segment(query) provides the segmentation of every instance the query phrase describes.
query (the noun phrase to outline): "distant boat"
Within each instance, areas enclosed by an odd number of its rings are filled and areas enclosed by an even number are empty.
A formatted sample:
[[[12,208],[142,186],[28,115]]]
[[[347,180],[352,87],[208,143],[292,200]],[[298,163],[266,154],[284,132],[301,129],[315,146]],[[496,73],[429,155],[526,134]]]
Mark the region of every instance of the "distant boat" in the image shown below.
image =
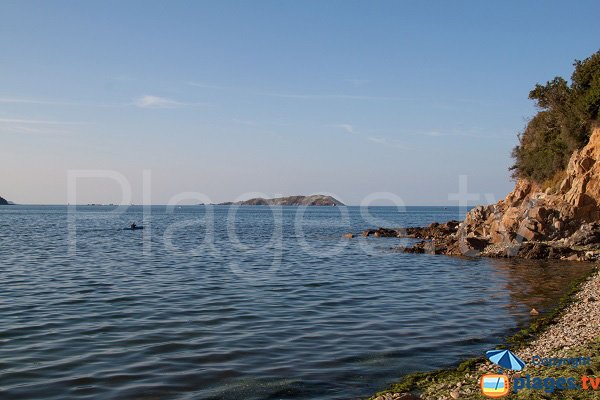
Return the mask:
[[[142,226],[137,226],[135,227],[127,227],[122,229],[125,230],[131,230],[129,231],[137,230],[141,230],[145,228]]]

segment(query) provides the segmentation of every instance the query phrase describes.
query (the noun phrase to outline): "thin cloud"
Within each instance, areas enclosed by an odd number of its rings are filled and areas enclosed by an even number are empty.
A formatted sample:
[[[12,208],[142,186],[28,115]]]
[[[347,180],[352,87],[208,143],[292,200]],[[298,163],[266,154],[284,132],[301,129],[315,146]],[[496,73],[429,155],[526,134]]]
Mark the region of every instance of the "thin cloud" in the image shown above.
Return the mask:
[[[178,101],[168,98],[151,95],[144,95],[134,100],[133,105],[139,108],[152,109],[170,109],[188,107],[206,106],[208,104],[202,103],[187,103]]]
[[[44,99],[20,98],[8,97],[0,97],[0,103],[11,104],[28,104],[51,105],[78,105],[80,104],[61,101],[52,100]]]
[[[65,121],[43,120],[22,119],[0,118],[0,123],[14,123],[27,124],[58,125],[66,125],[81,124],[85,124],[82,122]]]
[[[175,108],[183,106],[184,104],[180,102],[167,98],[157,96],[149,95],[145,95],[140,97],[134,101],[134,105],[140,108],[154,108],[152,109],[161,108]]]
[[[72,133],[67,129],[65,129],[66,126],[83,124],[83,122],[62,121],[48,120],[20,119],[16,118],[0,118],[0,132],[9,133],[43,134],[67,134]]]
[[[367,139],[372,142],[380,144],[387,144],[387,140],[385,138],[369,136],[368,135]]]
[[[441,132],[435,131],[431,131],[429,132],[425,132],[424,135],[426,136],[437,137],[443,136],[447,135]]]
[[[392,147],[400,149],[407,149],[402,143],[394,140],[388,140],[387,138],[369,135],[365,135],[360,132],[358,132],[352,124],[344,123],[339,124],[335,124],[330,126],[343,130],[348,133],[359,136],[363,139],[376,144],[383,145],[388,147]]]
[[[354,129],[353,125],[349,124],[334,124],[333,127],[339,128],[349,133],[353,134],[357,133],[354,130]]]
[[[5,104],[43,105],[56,106],[79,107],[98,107],[103,108],[124,107],[130,105],[125,103],[119,104],[108,104],[79,102],[75,102],[51,99],[22,98],[16,97],[0,97],[0,104],[4,103]]]

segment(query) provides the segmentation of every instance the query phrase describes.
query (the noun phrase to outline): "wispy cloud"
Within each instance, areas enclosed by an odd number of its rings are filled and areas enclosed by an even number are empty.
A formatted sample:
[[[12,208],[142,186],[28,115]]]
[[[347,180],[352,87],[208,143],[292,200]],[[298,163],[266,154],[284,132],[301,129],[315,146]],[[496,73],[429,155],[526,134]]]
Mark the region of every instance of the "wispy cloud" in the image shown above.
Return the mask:
[[[155,109],[168,109],[188,107],[194,107],[205,106],[208,104],[202,103],[189,103],[177,101],[172,99],[153,95],[144,95],[134,100],[132,104],[138,108]]]
[[[167,98],[157,96],[149,95],[144,95],[134,100],[134,105],[140,108],[175,108],[183,106],[184,104],[180,102]]]
[[[83,122],[63,121],[26,119],[16,118],[0,118],[0,132],[9,133],[47,134],[68,134],[72,132],[66,126],[85,124]]]
[[[0,103],[11,104],[28,104],[51,105],[79,105],[76,103],[74,103],[56,100],[44,99],[23,98],[9,97],[0,97]]]
[[[353,133],[355,133],[353,125],[349,124],[334,124],[333,127],[339,128],[349,133],[355,134]]]
[[[426,136],[437,137],[445,136],[448,134],[441,133],[443,132],[435,131],[427,131],[429,132],[425,132],[422,134]]]
[[[84,124],[84,122],[65,121],[45,120],[21,119],[4,118],[0,118],[0,123],[20,123],[27,124],[58,125],[75,125]]]
[[[106,103],[84,102],[66,101],[62,100],[41,98],[5,97],[0,97],[0,104],[12,104],[35,105],[61,106],[74,107],[91,107],[106,108],[125,107],[130,105],[126,103],[114,104]]]
[[[402,143],[398,141],[392,140],[382,137],[370,135],[366,135],[356,130],[352,124],[346,123],[332,124],[331,126],[342,130],[348,133],[361,137],[361,138],[370,142],[400,149],[407,149]]]
[[[375,143],[382,144],[386,144],[387,142],[388,141],[384,138],[378,137],[368,136],[367,139],[368,140]]]

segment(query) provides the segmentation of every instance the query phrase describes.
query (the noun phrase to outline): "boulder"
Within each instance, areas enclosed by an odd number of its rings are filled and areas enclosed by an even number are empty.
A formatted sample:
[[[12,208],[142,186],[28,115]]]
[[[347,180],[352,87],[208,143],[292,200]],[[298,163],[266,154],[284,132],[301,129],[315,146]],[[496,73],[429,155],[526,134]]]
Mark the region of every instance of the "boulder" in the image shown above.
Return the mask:
[[[373,236],[378,237],[398,237],[398,232],[394,229],[383,228],[379,227],[373,234]]]
[[[587,224],[581,225],[580,229],[575,232],[566,241],[568,245],[573,246],[586,246],[596,248],[600,248],[600,223],[589,223]]]
[[[518,236],[522,238],[522,240],[531,241],[537,239],[539,235],[534,231],[536,230],[532,229],[530,225],[524,225],[522,226],[521,226],[517,233]]]
[[[467,237],[466,239],[465,237],[466,246],[467,246],[469,250],[474,250],[478,252],[482,251],[489,245],[489,241],[485,239],[474,237]]]
[[[571,186],[571,180],[569,176],[562,181],[560,186],[559,189],[560,193],[565,193],[570,190]]]

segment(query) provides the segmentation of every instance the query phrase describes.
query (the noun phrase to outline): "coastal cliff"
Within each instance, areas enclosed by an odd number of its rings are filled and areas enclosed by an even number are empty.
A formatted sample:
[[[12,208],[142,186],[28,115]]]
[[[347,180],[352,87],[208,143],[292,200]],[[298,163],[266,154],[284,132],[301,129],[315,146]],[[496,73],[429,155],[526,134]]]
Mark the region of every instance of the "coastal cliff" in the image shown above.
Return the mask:
[[[496,204],[476,207],[467,213],[465,220],[461,223],[435,224],[427,228],[416,229],[420,234],[427,229],[431,234],[416,237],[427,237],[431,239],[418,243],[405,251],[454,255],[505,257],[544,258],[579,260],[597,260],[600,255],[600,126],[593,129],[587,145],[573,153],[564,172],[559,175],[563,178],[545,187],[528,179],[522,178],[517,181],[514,190]],[[435,235],[444,227],[444,234]],[[400,231],[397,236],[403,236]]]
[[[345,204],[330,196],[324,195],[311,195],[309,196],[292,196],[269,199],[261,198],[255,198],[244,201],[223,203],[220,205],[266,205],[289,206],[341,206]]]

